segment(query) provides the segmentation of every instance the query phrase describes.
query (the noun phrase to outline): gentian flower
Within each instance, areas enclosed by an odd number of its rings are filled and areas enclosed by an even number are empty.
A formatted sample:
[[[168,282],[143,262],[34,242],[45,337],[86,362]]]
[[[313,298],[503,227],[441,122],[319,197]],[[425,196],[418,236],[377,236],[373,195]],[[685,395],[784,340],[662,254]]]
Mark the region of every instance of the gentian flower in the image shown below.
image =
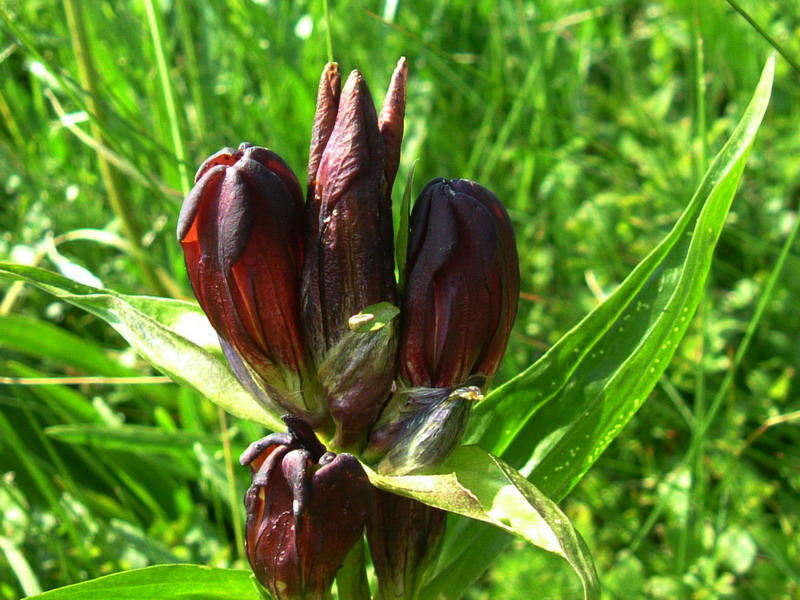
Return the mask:
[[[506,346],[516,312],[519,289],[519,267],[513,231],[507,212],[494,194],[473,181],[435,179],[426,186],[413,208],[407,258],[407,277],[401,312],[402,323],[397,396],[373,431],[368,451],[384,455],[377,470],[399,476],[439,465],[460,444],[472,405],[479,400],[496,372]],[[377,599],[413,598],[442,541],[447,512],[383,491],[376,493],[366,532],[378,580]]]
[[[391,191],[399,160],[405,102],[406,61],[401,58],[392,80],[386,102],[379,119],[364,77],[357,71],[352,71],[340,95],[338,88],[338,71],[328,65],[321,78],[309,164],[307,247],[302,280],[302,304],[305,332],[318,368],[318,379],[337,428],[335,443],[339,447],[359,449],[369,428],[376,420],[390,393],[395,374],[397,338],[394,323],[368,334],[353,331],[349,326],[350,320],[368,307],[381,303],[397,304],[397,289],[394,272],[394,262]]]
[[[413,208],[407,258],[407,278],[401,311],[402,325],[399,358],[399,391],[393,405],[387,409],[372,434],[368,451],[377,455],[386,454],[379,466],[380,471],[393,474],[407,474],[442,462],[461,441],[471,406],[480,399],[496,372],[506,347],[516,313],[519,290],[519,267],[513,231],[507,212],[495,195],[474,181],[435,179],[425,187]]]
[[[446,513],[413,500],[371,488],[359,458],[383,474],[402,475],[436,467],[460,444],[471,406],[481,398],[498,369],[515,316],[519,284],[518,261],[509,217],[494,193],[471,181],[435,179],[424,188],[411,214],[404,288],[400,294],[395,277],[391,192],[399,166],[406,98],[407,63],[399,60],[381,111],[377,112],[362,74],[353,70],[343,87],[337,64],[327,64],[320,79],[310,152],[306,197],[290,167],[273,151],[248,144],[218,152],[202,164],[180,214],[178,233],[193,291],[219,336],[222,349],[236,377],[273,415],[282,414],[289,431],[271,434],[251,445],[240,460],[251,468],[252,484],[247,493],[247,554],[256,577],[276,600],[329,598],[334,575],[366,528],[381,600],[414,596],[441,543]]]
[[[336,573],[353,545],[361,538],[371,503],[371,486],[358,460],[353,455],[328,453],[306,423],[294,416],[284,417],[290,432],[273,434],[255,443],[242,455],[241,463],[252,468],[252,484],[246,495],[245,504],[247,512],[246,543],[247,556],[257,578],[275,600],[327,600]]]
[[[195,186],[184,202],[179,219],[178,237],[185,254],[186,266],[195,295],[220,337],[224,351],[237,375],[270,410],[279,414],[287,412],[301,415],[316,426],[323,427],[328,412],[315,396],[303,339],[300,315],[300,279],[303,257],[304,202],[299,183],[291,169],[279,156],[270,150],[243,143],[237,150],[226,148],[206,160],[197,172]]]

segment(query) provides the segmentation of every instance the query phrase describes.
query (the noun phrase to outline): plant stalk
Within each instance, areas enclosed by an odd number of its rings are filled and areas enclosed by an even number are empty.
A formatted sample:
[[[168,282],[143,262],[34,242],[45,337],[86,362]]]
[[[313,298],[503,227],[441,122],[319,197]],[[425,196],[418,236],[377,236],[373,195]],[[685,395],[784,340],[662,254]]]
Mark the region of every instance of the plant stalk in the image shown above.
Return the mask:
[[[190,192],[189,178],[186,165],[186,152],[179,121],[163,43],[162,29],[159,16],[153,0],[146,0],[145,6],[157,63],[158,71],[170,126],[170,130],[177,163],[182,194],[186,195]]]
[[[86,31],[82,10],[83,4],[78,0],[63,0],[66,15],[74,52],[78,63],[80,83],[86,93],[86,106],[91,118],[90,125],[93,138],[102,146],[107,145],[107,140],[99,124],[104,119],[105,111],[103,104],[99,100],[99,81]],[[104,155],[98,152],[97,155],[99,168],[110,205],[116,217],[120,222],[123,234],[134,249],[130,256],[137,264],[149,286],[159,295],[166,295],[166,289],[153,268],[146,258],[141,240],[141,233],[135,219],[134,212],[123,192],[122,182],[118,172],[113,168]]]

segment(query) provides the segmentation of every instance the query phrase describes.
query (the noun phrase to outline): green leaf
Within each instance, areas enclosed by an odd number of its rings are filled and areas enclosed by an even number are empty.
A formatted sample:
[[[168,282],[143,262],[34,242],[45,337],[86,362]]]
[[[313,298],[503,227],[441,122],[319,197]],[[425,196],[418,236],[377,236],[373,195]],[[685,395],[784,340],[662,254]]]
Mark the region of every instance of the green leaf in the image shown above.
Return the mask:
[[[29,597],[28,600],[208,600],[261,600],[256,588],[251,581],[249,572],[233,570],[212,568],[196,565],[160,565],[151,567],[118,573],[102,577],[82,583],[67,586]]]
[[[46,321],[22,315],[0,315],[0,345],[28,355],[45,358],[78,368],[89,375],[120,376],[137,376],[141,373],[125,366],[107,354],[94,340],[80,336]],[[174,389],[156,384],[141,385],[138,389],[164,402],[174,397]],[[47,376],[45,373],[31,376]]]
[[[674,228],[619,286],[617,290],[569,332],[536,363],[514,379],[492,392],[474,411],[465,440],[485,447],[517,468],[551,498],[561,499],[568,493],[642,405],[668,365],[702,297],[713,254],[754,139],[768,105],[774,72],[774,56],[767,61],[753,98],[735,131],[712,163],[701,184]],[[456,531],[448,542],[453,553],[440,562],[438,574],[420,596],[425,600],[436,597],[459,598],[476,574],[483,572],[494,558],[490,552],[473,552],[474,546],[500,548],[503,532],[488,532],[481,524],[469,523]]]
[[[411,203],[413,188],[414,173],[417,160],[414,160],[409,171],[399,211],[398,227],[395,244],[395,255],[398,273],[398,286],[401,291],[404,289],[406,273],[407,251],[408,244]]]
[[[193,388],[235,416],[259,423],[273,430],[284,429],[279,420],[259,405],[212,350],[216,337],[205,316],[197,305],[183,301],[145,296],[131,296],[80,284],[60,275],[43,269],[0,261],[0,276],[29,283],[103,319],[115,329],[152,365],[178,382]]]
[[[0,552],[5,556],[5,560],[11,571],[16,577],[20,584],[24,593],[29,594],[39,593],[42,590],[40,584],[28,561],[13,540],[4,536],[0,536]]]
[[[396,317],[400,313],[400,309],[389,302],[381,302],[365,308],[360,312],[349,319],[349,328],[356,333],[365,333],[378,331],[384,327]]]
[[[121,376],[134,376],[139,374],[134,370],[126,367],[107,355],[94,341],[82,337],[46,321],[22,315],[0,315],[0,342],[3,346],[31,356],[46,357],[54,361],[80,369],[85,372],[94,375]]]
[[[619,288],[530,368],[489,395],[474,411],[478,417],[467,438],[491,450],[528,474],[552,497],[561,498],[572,488],[643,403],[666,368],[686,330],[702,296],[713,253],[754,138],[768,104],[775,60],[769,59],[753,99],[733,135],[711,165],[695,195],[672,231],[634,270]]]
[[[465,446],[456,451],[434,475],[384,476],[368,471],[372,483],[381,489],[416,499],[430,505],[491,524],[516,535],[541,548],[559,555],[567,560],[582,581],[585,599],[599,598],[599,585],[595,569],[586,546],[567,518],[554,503],[506,463],[476,446]]]
[[[158,427],[152,427],[140,425],[125,425],[117,427],[83,424],[49,426],[45,431],[47,435],[64,442],[90,445],[96,448],[103,448],[138,453],[164,453],[185,452],[193,447],[195,443],[200,443],[206,449],[213,450],[221,447],[220,439],[209,436],[205,436],[183,431],[167,431]]]

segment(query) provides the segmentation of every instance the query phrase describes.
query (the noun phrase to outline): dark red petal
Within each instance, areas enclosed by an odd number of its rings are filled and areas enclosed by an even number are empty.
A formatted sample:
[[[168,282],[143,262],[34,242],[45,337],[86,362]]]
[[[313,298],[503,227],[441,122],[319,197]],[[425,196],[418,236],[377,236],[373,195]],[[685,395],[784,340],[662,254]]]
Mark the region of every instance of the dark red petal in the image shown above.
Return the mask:
[[[370,510],[372,499],[372,490],[365,472],[356,458],[348,454],[339,454],[330,464],[320,467],[311,480],[311,502],[309,508],[307,542],[307,551],[302,555],[304,576],[308,589],[316,590],[329,588],[339,568],[350,550],[361,536]]]
[[[447,512],[423,504],[417,501],[386,492],[375,490],[374,502],[367,529],[370,551],[378,580],[377,598],[396,598],[415,597],[427,566],[437,554],[443,536]]]
[[[397,303],[394,270],[393,233],[391,207],[385,180],[385,150],[374,105],[366,83],[360,73],[354,71],[350,75],[342,91],[335,123],[319,163],[314,196],[307,209],[307,240],[302,281],[302,312],[305,335],[320,372],[320,383],[330,406],[342,400],[337,380],[340,374],[325,368],[325,362],[350,332],[348,320],[368,306],[382,302]],[[358,406],[346,399],[348,424],[334,414],[337,425],[336,443],[355,446],[360,442],[351,436],[363,436],[380,410],[389,393],[394,376],[396,340],[393,335],[387,337],[384,349],[392,354],[385,363],[378,365],[368,357],[353,358],[353,368],[347,371],[358,378],[348,388],[369,390],[357,399]]]
[[[331,62],[326,65],[321,76],[318,91],[316,112],[313,126],[308,168],[308,197],[310,203],[314,201],[317,178],[317,173],[322,156],[335,125],[341,91],[341,75],[337,63]]]
[[[379,117],[379,128],[385,143],[386,151],[386,160],[385,173],[387,189],[391,192],[399,165],[404,128],[404,120],[406,101],[406,88],[408,73],[408,64],[404,56],[398,62],[390,83]]]
[[[217,166],[232,166],[240,158],[242,146],[248,145],[244,142],[239,149],[225,148],[219,151],[204,161],[198,169],[195,178],[195,183],[197,183],[208,171]]]

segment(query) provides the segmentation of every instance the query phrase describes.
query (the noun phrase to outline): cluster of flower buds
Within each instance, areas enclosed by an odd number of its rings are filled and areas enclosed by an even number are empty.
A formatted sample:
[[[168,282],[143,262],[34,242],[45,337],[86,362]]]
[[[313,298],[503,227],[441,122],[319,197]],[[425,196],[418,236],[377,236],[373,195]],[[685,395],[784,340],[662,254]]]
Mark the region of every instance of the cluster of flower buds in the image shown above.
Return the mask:
[[[435,179],[424,188],[411,214],[404,288],[398,289],[395,273],[391,192],[399,166],[405,109],[407,63],[400,59],[379,114],[362,75],[353,70],[343,87],[337,64],[327,64],[320,80],[305,194],[289,166],[273,151],[248,144],[218,152],[202,165],[180,215],[178,233],[194,293],[220,337],[222,348],[234,374],[273,415],[284,415],[290,433],[274,434],[252,445],[241,459],[252,467],[253,479],[247,498],[247,552],[256,575],[275,599],[326,598],[334,575],[368,520],[367,534],[379,580],[379,597],[402,597],[414,591],[421,571],[436,551],[444,524],[444,512],[382,492],[372,493],[358,458],[385,474],[411,474],[441,463],[460,444],[471,406],[481,398],[500,364],[515,316],[519,285],[518,260],[509,216],[494,194],[472,181]]]

